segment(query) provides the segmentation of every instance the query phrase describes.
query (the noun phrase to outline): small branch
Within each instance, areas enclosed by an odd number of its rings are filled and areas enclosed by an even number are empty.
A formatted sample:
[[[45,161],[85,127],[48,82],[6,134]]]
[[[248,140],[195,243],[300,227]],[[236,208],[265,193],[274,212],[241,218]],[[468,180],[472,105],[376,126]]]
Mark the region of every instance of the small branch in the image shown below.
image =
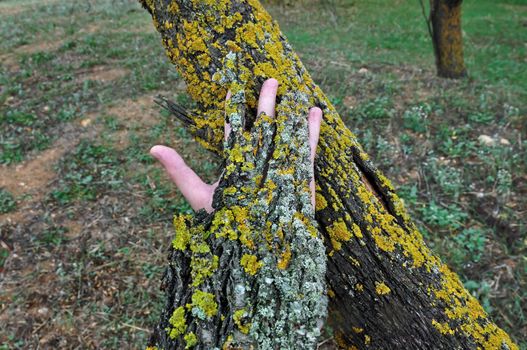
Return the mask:
[[[142,331],[148,333],[152,332],[150,330],[135,326],[136,325],[132,325],[125,323],[121,323],[121,326],[124,326],[135,330]]]
[[[422,14],[425,20],[430,37],[433,41],[433,29],[431,25],[431,21],[430,16],[427,16],[426,11],[426,9],[423,0],[419,0],[420,5],[422,10]],[[432,1],[434,0],[430,0]]]

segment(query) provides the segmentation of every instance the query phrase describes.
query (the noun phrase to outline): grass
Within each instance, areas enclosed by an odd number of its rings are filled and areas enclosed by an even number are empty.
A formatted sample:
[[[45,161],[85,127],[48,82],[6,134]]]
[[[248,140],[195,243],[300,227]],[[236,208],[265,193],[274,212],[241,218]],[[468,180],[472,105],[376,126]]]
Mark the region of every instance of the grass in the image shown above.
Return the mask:
[[[8,191],[2,188],[0,188],[0,213],[3,214],[8,213],[16,209],[16,202],[12,194]]]
[[[15,180],[0,189],[0,272],[3,278],[0,293],[0,349],[46,347],[140,348],[144,344],[164,302],[158,288],[171,236],[172,213],[191,210],[146,151],[155,143],[173,144],[208,182],[217,178],[219,161],[201,149],[175,121],[151,102],[159,92],[187,105],[191,103],[182,88],[181,78],[168,63],[148,15],[133,1],[90,1],[83,4],[8,0],[0,2],[0,164],[10,175],[18,167],[35,170],[34,162],[45,157],[36,174],[52,179],[34,188],[30,182],[23,192]],[[527,277],[525,212],[526,208],[526,73],[523,69],[527,35],[524,29],[527,7],[520,1],[465,0],[463,21],[466,62],[470,77],[459,82],[435,78],[430,40],[417,2],[320,0],[314,1],[274,3],[268,6],[317,82],[326,91],[369,154],[395,184],[431,247],[460,274],[465,284],[497,322],[527,350]],[[481,134],[491,138],[491,143],[479,141]]]

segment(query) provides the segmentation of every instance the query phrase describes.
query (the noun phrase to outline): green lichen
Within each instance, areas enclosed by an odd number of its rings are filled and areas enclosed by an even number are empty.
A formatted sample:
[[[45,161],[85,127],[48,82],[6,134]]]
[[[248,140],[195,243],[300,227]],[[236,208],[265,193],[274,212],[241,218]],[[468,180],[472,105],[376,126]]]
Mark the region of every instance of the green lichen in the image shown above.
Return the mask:
[[[201,319],[209,318],[216,315],[218,307],[217,303],[216,303],[214,294],[206,292],[200,290],[196,290],[192,296],[192,303],[186,306],[192,311],[193,315]]]
[[[213,254],[212,258],[206,257],[193,256],[191,261],[192,275],[192,282],[191,284],[193,287],[197,287],[201,284],[208,278],[212,276],[218,267],[219,257]]]
[[[245,323],[244,325],[244,319],[246,319],[248,315],[249,316],[248,312],[244,309],[239,309],[241,310],[236,310],[233,315],[233,320],[236,325],[240,331],[244,334],[248,334],[250,330],[251,326],[251,323]]]
[[[190,218],[186,215],[179,215],[174,217],[174,221],[175,237],[172,242],[173,248],[177,250],[185,250],[190,241],[190,232],[187,226],[187,220]]]
[[[192,332],[188,332],[190,333],[185,334],[184,339],[186,344],[185,349],[189,349],[195,346],[198,342],[197,336]]]
[[[179,307],[174,310],[174,311],[171,316],[169,322],[172,327],[170,330],[169,335],[170,338],[175,339],[179,336],[185,332],[187,326],[186,323],[185,314],[185,310],[183,307]]]
[[[244,268],[245,272],[251,275],[255,275],[260,268],[261,268],[263,264],[260,260],[259,262],[257,256],[248,254],[244,254],[241,259],[240,262],[241,266]]]

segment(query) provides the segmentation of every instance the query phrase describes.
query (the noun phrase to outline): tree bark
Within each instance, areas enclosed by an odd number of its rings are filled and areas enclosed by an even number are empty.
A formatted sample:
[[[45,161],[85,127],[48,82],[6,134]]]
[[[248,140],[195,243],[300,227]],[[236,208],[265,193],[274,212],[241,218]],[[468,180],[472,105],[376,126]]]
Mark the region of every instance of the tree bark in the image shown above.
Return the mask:
[[[152,16],[154,24],[161,35],[167,54],[187,83],[188,92],[197,104],[196,111],[187,112],[170,103],[166,104],[188,127],[197,140],[208,149],[227,158],[232,157],[232,148],[223,148],[223,130],[226,92],[234,86],[223,83],[221,78],[229,64],[228,55],[236,53],[242,66],[245,127],[252,131],[256,118],[256,106],[259,88],[265,79],[272,77],[279,80],[278,109],[298,122],[311,106],[318,106],[325,112],[315,164],[316,193],[316,217],[319,232],[324,241],[327,259],[326,283],[329,300],[327,322],[334,329],[337,342],[343,348],[362,349],[518,349],[506,333],[490,321],[482,307],[464,288],[458,277],[429,250],[389,181],[373,164],[352,133],[347,129],[332,105],[312,79],[271,17],[256,0],[209,1],[205,0],[140,0]],[[174,277],[174,271],[192,269],[191,263],[175,253],[164,282],[167,287],[167,305],[156,334],[166,337],[167,319],[183,304],[173,299],[189,287],[189,278]],[[282,172],[294,171],[304,163],[294,161],[288,165],[282,163]],[[287,156],[295,147],[281,146],[272,154]],[[229,301],[216,294],[215,300],[225,308],[232,308]],[[227,205],[215,197],[216,212]],[[219,270],[226,275],[232,266],[222,265]],[[265,183],[264,188],[276,195],[280,193]],[[221,316],[213,324],[214,329],[220,329]],[[289,97],[292,92],[298,92],[306,98]],[[154,336],[151,344],[165,346]],[[204,347],[207,339],[199,338],[197,344]],[[274,138],[274,142],[289,145],[286,141]],[[178,342],[187,335],[177,332]],[[291,261],[298,261],[298,255],[291,255]],[[245,180],[241,175],[233,182]]]
[[[430,16],[432,37],[438,77],[457,78],[465,77],[467,74],[464,63],[461,22],[461,10],[462,0],[430,0]]]
[[[262,113],[247,132],[245,116],[245,86],[250,75],[236,54],[230,52],[220,79],[230,87],[231,95],[226,108],[227,118],[232,130],[225,144],[225,170],[221,177],[213,199],[213,214],[200,213],[192,220],[182,217],[175,220],[176,235],[165,280],[168,302],[150,343],[165,349],[192,347],[199,349],[224,348],[299,349],[314,349],[328,310],[324,283],[326,267],[325,249],[316,227],[309,183],[313,175],[307,138],[307,115],[294,115],[297,103],[307,98],[298,92],[285,93],[273,119]]]

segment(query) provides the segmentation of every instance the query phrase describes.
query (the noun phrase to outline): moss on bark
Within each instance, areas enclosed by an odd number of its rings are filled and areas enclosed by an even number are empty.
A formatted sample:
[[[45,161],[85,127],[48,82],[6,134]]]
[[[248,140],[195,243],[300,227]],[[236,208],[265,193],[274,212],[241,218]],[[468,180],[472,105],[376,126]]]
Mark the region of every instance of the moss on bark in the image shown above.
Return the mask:
[[[355,349],[478,349],[517,349],[506,333],[489,320],[482,307],[464,288],[458,277],[429,250],[390,183],[373,164],[354,136],[345,126],[332,105],[307,72],[275,22],[256,0],[142,0],[160,34],[168,55],[186,81],[189,93],[199,107],[190,113],[170,104],[174,112],[189,128],[195,137],[207,148],[227,158],[226,173],[230,173],[232,183],[217,190],[217,196],[244,196],[244,187],[235,185],[247,181],[247,173],[278,160],[276,173],[282,176],[299,173],[306,165],[304,161],[296,162],[287,157],[300,149],[293,144],[302,138],[281,133],[286,126],[276,125],[278,137],[268,147],[273,148],[272,157],[258,166],[258,157],[252,163],[243,157],[251,153],[245,147],[257,147],[248,143],[223,144],[224,102],[227,90],[243,91],[244,100],[235,108],[244,108],[244,127],[249,130],[257,127],[256,106],[259,88],[265,79],[272,77],[279,81],[278,112],[287,119],[301,124],[309,107],[318,106],[323,109],[324,117],[315,165],[318,229],[325,242],[327,261],[326,281],[329,299],[329,324],[334,328],[337,340],[342,347]],[[223,262],[220,255],[217,270],[251,278],[261,272],[266,263],[251,251],[244,252],[252,237],[234,222],[245,215],[246,203],[239,203],[238,209],[223,211],[229,205],[218,199],[215,215],[223,214],[209,235],[237,237],[231,240],[224,239],[218,249],[240,263],[235,266]],[[163,320],[167,319],[180,302],[180,292],[192,290],[189,272],[179,271],[185,266],[190,266],[192,257],[176,250],[173,254],[166,281],[178,281],[179,288],[167,288],[168,303]],[[269,218],[264,222],[277,223],[284,217],[294,217],[298,210],[285,205],[279,210],[274,206],[274,219]],[[222,80],[232,63],[224,58],[233,53],[237,55],[238,79]],[[222,328],[224,335],[240,323],[245,311],[233,310],[231,328]],[[274,187],[276,183],[263,183],[261,190],[273,196],[280,194]],[[235,300],[221,299],[216,301],[219,308],[234,308]],[[310,231],[313,226],[305,214],[298,222],[303,222],[302,232]],[[285,203],[301,203],[306,192],[298,192]],[[280,236],[280,230],[274,230],[269,238],[270,242]],[[288,256],[287,245],[280,245],[283,259]],[[253,242],[255,248],[265,247],[268,241]],[[274,260],[273,270],[280,271],[280,261]],[[197,220],[190,230],[206,225]],[[293,253],[289,264],[299,260]],[[271,139],[263,137],[261,142],[264,146]],[[234,106],[228,106],[227,115],[232,114]],[[256,211],[263,215],[265,206]],[[207,338],[200,334],[201,341]]]
[[[260,114],[248,131],[245,115],[245,86],[249,77],[247,69],[240,64],[239,54],[231,52],[225,58],[223,71],[216,75],[222,85],[229,86],[232,94],[226,106],[226,117],[232,129],[229,139],[225,143],[225,168],[214,196],[212,215],[201,211],[195,218],[177,217],[175,221],[176,236],[173,242],[173,251],[165,281],[168,288],[168,302],[151,342],[153,346],[167,349],[188,347],[203,348],[314,349],[327,312],[327,299],[325,291],[325,275],[326,261],[324,245],[316,227],[309,183],[313,176],[307,139],[307,110],[300,115],[292,114],[292,108],[307,98],[300,92],[290,92],[283,96],[275,118]]]

